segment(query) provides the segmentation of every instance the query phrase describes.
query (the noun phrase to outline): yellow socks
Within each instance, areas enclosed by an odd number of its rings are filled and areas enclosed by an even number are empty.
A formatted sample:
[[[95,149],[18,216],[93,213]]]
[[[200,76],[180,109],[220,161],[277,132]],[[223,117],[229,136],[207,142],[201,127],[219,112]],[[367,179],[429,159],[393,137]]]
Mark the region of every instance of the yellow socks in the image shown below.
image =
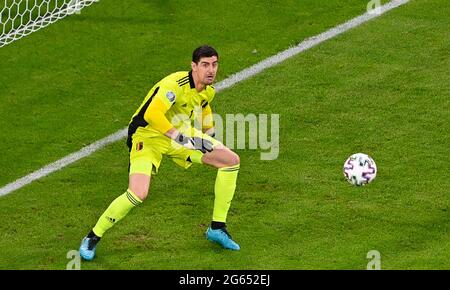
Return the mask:
[[[239,168],[239,165],[228,167],[218,169],[215,185],[215,195],[213,215],[213,221],[226,223],[227,214],[231,204],[234,195]],[[142,203],[142,202],[129,188],[126,192],[115,199],[101,216],[93,229],[94,234],[99,237],[102,237],[104,233],[127,215],[131,209]]]
[[[216,180],[215,185],[215,197],[213,215],[213,221],[226,223],[227,214],[231,204],[234,195],[239,168],[239,164],[234,166],[221,168],[218,171]]]
[[[102,237],[104,233],[112,227],[116,223],[126,216],[131,209],[138,205],[142,203],[142,202],[129,188],[126,192],[115,199],[106,210],[99,219],[93,229],[93,231],[98,237]]]

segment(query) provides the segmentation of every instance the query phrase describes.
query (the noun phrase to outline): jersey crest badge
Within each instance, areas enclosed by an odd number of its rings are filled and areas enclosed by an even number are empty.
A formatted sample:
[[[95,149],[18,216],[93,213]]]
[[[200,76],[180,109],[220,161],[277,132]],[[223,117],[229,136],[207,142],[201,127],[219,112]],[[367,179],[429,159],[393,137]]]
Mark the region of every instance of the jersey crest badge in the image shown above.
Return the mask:
[[[170,91],[168,92],[167,92],[166,96],[169,101],[169,102],[173,103],[174,102],[176,97],[174,93]]]

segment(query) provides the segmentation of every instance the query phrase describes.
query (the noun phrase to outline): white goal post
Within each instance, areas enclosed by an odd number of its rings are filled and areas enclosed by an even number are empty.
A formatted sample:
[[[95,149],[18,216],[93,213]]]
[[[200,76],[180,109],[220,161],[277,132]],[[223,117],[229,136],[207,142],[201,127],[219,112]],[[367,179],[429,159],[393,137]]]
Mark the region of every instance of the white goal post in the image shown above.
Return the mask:
[[[100,0],[0,0],[0,48],[29,34],[47,26],[69,15],[80,13],[81,9],[94,3]]]

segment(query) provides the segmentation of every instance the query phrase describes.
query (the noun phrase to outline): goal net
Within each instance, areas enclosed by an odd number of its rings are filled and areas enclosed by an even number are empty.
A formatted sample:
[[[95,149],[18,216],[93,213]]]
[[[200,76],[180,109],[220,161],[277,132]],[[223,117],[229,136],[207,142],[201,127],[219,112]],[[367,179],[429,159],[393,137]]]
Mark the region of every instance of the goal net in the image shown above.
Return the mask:
[[[29,34],[47,26],[69,15],[80,13],[81,9],[94,3],[100,0],[0,0],[0,48]]]

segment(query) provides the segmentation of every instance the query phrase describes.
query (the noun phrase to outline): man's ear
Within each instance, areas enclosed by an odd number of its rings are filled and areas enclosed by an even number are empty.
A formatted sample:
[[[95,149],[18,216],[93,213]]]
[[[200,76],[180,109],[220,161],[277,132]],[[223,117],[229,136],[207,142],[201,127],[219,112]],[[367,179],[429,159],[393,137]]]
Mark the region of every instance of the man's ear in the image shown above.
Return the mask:
[[[195,62],[191,62],[191,65],[192,71],[196,71],[197,65]]]

